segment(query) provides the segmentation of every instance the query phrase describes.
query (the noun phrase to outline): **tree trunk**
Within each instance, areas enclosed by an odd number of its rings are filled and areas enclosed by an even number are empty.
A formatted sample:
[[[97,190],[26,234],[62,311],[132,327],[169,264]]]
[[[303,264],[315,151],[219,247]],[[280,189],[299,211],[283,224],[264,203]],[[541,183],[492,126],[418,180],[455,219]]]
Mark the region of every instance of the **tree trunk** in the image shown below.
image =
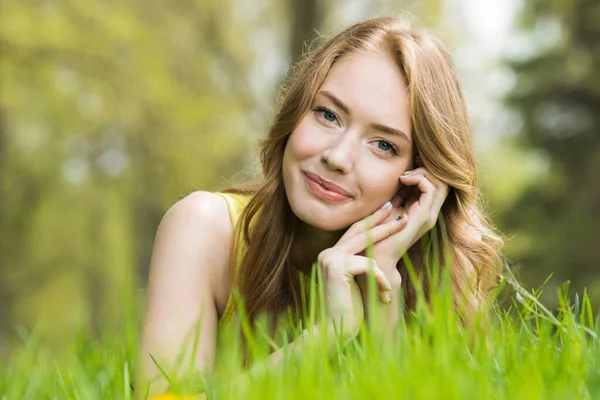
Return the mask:
[[[316,36],[316,30],[321,26],[324,9],[320,0],[289,0],[289,10],[291,19],[290,50],[290,55],[294,61],[300,56],[310,43]]]

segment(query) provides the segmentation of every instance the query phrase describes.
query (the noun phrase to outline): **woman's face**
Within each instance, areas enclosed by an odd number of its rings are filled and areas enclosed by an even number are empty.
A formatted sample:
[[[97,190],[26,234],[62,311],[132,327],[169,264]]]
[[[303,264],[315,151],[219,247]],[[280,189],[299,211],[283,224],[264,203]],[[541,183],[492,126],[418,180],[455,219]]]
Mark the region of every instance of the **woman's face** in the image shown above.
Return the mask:
[[[340,230],[372,213],[392,198],[400,187],[399,178],[405,170],[412,167],[413,145],[409,107],[409,95],[402,75],[391,57],[379,52],[369,51],[344,56],[335,62],[315,96],[311,107],[288,139],[283,160],[283,179],[288,200],[295,215],[304,222],[316,228],[328,231]]]

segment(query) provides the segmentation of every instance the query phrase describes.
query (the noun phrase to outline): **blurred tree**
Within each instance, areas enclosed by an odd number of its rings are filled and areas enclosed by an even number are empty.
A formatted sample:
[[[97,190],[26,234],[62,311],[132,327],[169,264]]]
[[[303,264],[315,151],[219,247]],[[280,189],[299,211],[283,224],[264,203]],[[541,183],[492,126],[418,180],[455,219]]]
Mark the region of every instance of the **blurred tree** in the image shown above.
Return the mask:
[[[211,190],[230,185],[256,174],[248,165],[254,152],[253,140],[264,131],[272,112],[276,85],[290,63],[312,39],[331,13],[334,29],[371,15],[376,7],[390,8],[391,1],[356,0],[352,2],[313,0],[226,2],[215,0],[185,0],[177,2],[141,1],[10,0],[3,2],[0,17],[0,112],[0,326],[0,339],[17,324],[30,327],[40,322],[58,344],[70,340],[70,333],[85,323],[96,333],[123,320],[125,304],[133,303],[137,288],[145,288],[153,240],[160,218],[171,204],[195,189]],[[427,0],[424,10],[437,17],[441,0]],[[360,11],[342,19],[352,7]]]
[[[5,157],[5,132],[3,114],[1,107],[0,110],[0,226],[2,226],[4,219],[3,211],[4,209],[2,199],[3,201],[3,187],[4,189],[3,181]],[[8,301],[10,300],[4,280],[0,279],[0,333],[6,330],[8,323],[8,314],[9,306]],[[1,271],[5,268],[2,255],[5,248],[2,235],[0,235],[0,278],[2,277]],[[0,355],[2,352],[3,343],[0,338]]]
[[[292,59],[296,59],[302,54],[306,47],[316,36],[317,30],[321,28],[323,21],[324,11],[323,2],[316,0],[289,0],[289,8],[291,25],[290,44],[290,54]]]
[[[522,122],[521,145],[535,150],[539,158],[551,162],[548,176],[525,190],[513,207],[502,214],[502,225],[508,232],[516,232],[517,236],[508,246],[509,255],[522,266],[521,273],[524,280],[533,286],[540,284],[539,277],[554,273],[560,282],[569,278],[580,291],[584,284],[593,290],[596,301],[600,300],[600,278],[597,271],[600,264],[599,236],[600,216],[600,93],[600,0],[557,0],[551,1],[531,0],[526,3],[521,15],[520,22],[525,31],[514,44],[509,64],[516,74],[516,84],[507,101]]]
[[[152,240],[161,216],[169,205],[195,188],[216,189],[226,177],[236,177],[248,158],[248,144],[256,123],[245,107],[248,103],[243,73],[230,80],[219,64],[236,66],[242,73],[252,50],[230,36],[242,37],[246,23],[215,25],[210,32],[203,23],[218,15],[232,15],[237,9],[219,2],[192,2],[167,7],[163,4],[131,1],[119,3],[60,1],[9,2],[4,3],[0,17],[1,79],[3,83],[0,104],[4,109],[0,201],[0,280],[2,288],[2,317],[6,316],[5,329],[16,323],[30,326],[39,321],[54,329],[58,341],[66,331],[87,322],[96,333],[104,324],[112,325],[123,318],[123,302],[130,300],[138,278],[145,280]]]

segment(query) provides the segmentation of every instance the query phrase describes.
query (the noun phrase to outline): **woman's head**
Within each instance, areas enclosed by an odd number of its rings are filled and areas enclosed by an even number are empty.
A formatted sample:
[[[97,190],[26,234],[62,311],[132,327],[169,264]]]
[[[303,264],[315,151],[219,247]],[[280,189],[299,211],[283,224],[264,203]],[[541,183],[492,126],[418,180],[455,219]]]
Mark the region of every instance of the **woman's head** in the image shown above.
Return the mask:
[[[265,140],[261,143],[260,154],[264,178],[257,186],[237,188],[237,192],[254,193],[241,218],[241,238],[248,247],[238,274],[233,274],[245,302],[247,315],[252,319],[262,310],[272,315],[299,301],[289,257],[299,220],[322,230],[340,230],[369,214],[389,200],[400,187],[399,176],[407,169],[414,168],[417,153],[423,166],[452,189],[441,210],[445,223],[447,242],[443,248],[450,250],[455,305],[462,310],[466,294],[469,308],[487,297],[486,290],[496,278],[501,241],[491,230],[480,203],[465,104],[451,56],[439,40],[426,31],[415,29],[407,19],[400,17],[384,17],[365,21],[350,27],[307,54],[297,63],[283,88],[279,110]],[[430,245],[442,237],[431,232],[423,238],[429,247],[414,245],[408,253],[420,273],[445,256],[436,253],[441,247]],[[341,195],[324,201],[311,187],[311,179],[336,184]],[[399,264],[408,308],[414,306],[415,293],[403,267]]]
[[[325,230],[340,230],[371,213],[391,199],[399,188],[399,176],[412,165],[414,155],[408,94],[403,78],[391,57],[383,52],[370,50],[346,54],[335,62],[315,95],[309,109],[301,119],[289,137],[285,149],[282,166],[284,186],[291,209],[300,220],[317,228]],[[321,193],[314,180],[325,180],[327,185],[336,184],[335,190],[343,194],[333,196]]]
[[[407,19],[399,17],[383,17],[359,23],[338,34],[298,63],[290,77],[281,100],[281,107],[267,138],[262,145],[261,159],[265,178],[284,185],[291,208],[302,221],[325,230],[341,229],[371,213],[391,198],[400,186],[399,176],[407,169],[413,168],[415,154],[419,153],[425,167],[456,190],[461,203],[475,201],[475,168],[464,102],[452,59],[442,43],[430,33],[413,28]],[[306,185],[306,172],[335,183],[347,192],[348,198],[338,202],[326,202],[317,199]]]

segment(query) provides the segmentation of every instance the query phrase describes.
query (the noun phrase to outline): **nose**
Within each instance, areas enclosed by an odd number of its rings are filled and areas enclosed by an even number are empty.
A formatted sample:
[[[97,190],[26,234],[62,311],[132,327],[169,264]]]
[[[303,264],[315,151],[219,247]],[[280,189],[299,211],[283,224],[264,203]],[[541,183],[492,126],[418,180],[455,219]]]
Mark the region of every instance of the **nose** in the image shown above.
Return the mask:
[[[333,139],[323,152],[321,156],[321,160],[329,169],[338,171],[343,174],[348,174],[354,166],[356,154],[355,156],[356,146],[355,139],[347,132]]]

